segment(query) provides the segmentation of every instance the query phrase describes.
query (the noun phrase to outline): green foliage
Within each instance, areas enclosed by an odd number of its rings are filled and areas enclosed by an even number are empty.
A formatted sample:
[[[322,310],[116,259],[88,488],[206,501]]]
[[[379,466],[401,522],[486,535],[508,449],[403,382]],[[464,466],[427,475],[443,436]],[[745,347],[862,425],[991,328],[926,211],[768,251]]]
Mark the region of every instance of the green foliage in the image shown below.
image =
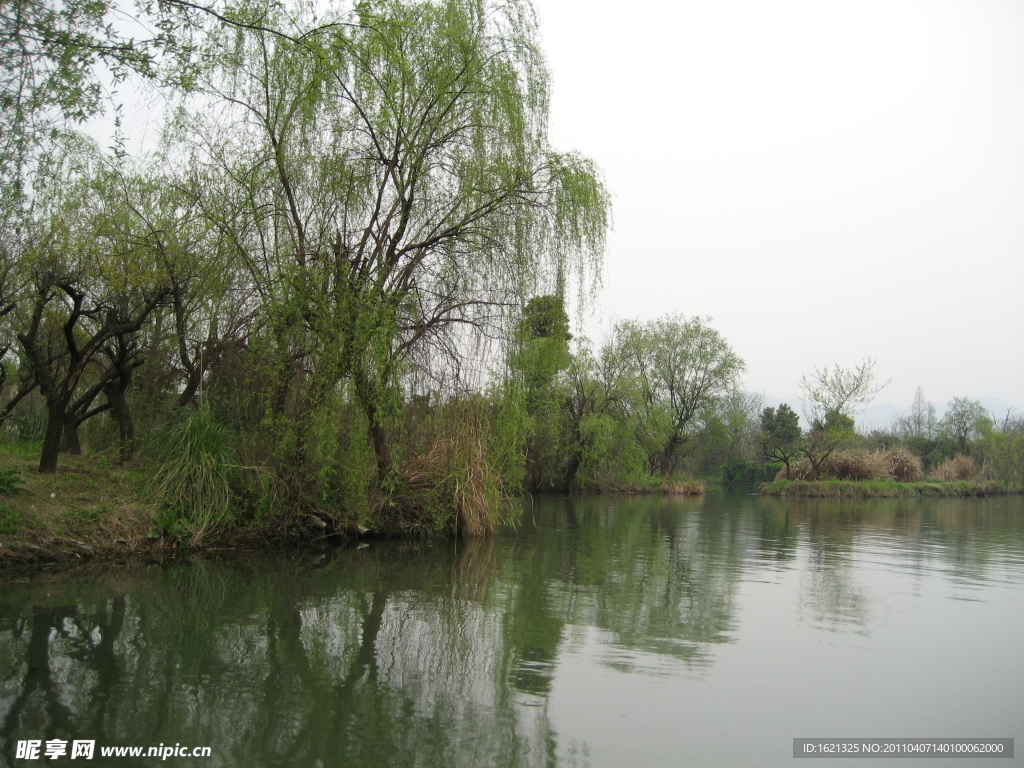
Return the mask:
[[[561,296],[556,295],[536,296],[529,300],[523,313],[523,318],[521,324],[522,329],[521,333],[525,339],[554,339],[566,342],[571,341],[572,335],[569,331],[569,319],[564,307],[564,302]]]
[[[802,436],[798,415],[784,402],[776,409],[770,407],[765,409],[761,417],[761,435],[760,439],[762,455],[770,461],[783,463],[789,476],[791,459],[799,453]]]
[[[985,429],[979,448],[983,458],[984,470],[993,480],[1011,486],[1024,487],[1024,418],[1018,416],[1014,418],[1008,414],[1000,428]]]
[[[152,492],[161,510],[156,522],[161,528],[176,535],[186,534],[196,542],[222,529],[234,520],[234,500],[231,485],[231,475],[237,469],[227,429],[216,421],[208,407],[188,411],[177,421],[169,426],[163,440],[161,465],[153,479]]]
[[[984,407],[980,402],[964,398],[956,397],[949,405],[940,423],[940,431],[942,435],[958,443],[961,451],[968,452],[970,444],[992,428],[992,422]]]
[[[588,339],[575,340],[567,365],[551,377],[534,375],[534,381],[544,380],[544,397],[533,400],[528,458],[530,489],[619,488],[675,475],[685,464],[717,468],[725,459],[745,457],[753,445],[750,415],[752,399],[736,391],[737,379],[744,366],[706,319],[675,316],[647,323],[627,322],[618,324],[596,353]],[[523,329],[546,329],[554,324],[537,322],[523,324]],[[536,362],[533,371],[543,370]]]
[[[12,468],[0,469],[0,494],[7,495],[12,495],[18,493],[22,490],[23,481],[20,472]]]
[[[11,415],[4,423],[4,436],[14,445],[37,444],[41,442],[45,433],[46,423],[46,414],[44,409],[37,407],[23,406]],[[35,445],[33,453],[38,454],[39,446]]]
[[[859,364],[851,368],[845,368],[836,363],[814,371],[812,375],[804,374],[801,379],[800,388],[807,403],[809,422],[825,425],[831,420],[832,426],[839,425],[839,417],[846,417],[851,419],[859,407],[866,405],[888,384],[889,380],[879,383],[875,381],[874,367],[877,361],[867,358]]]
[[[26,516],[23,509],[0,502],[0,535],[10,535],[22,532],[26,524]]]
[[[0,147],[0,180],[5,191],[3,207],[12,206],[10,191],[17,197],[28,187],[23,176],[42,145],[69,121],[82,121],[102,111],[104,88],[95,65],[101,63],[119,81],[131,70],[147,71],[152,59],[146,45],[121,37],[112,24],[113,4],[99,0],[7,0],[0,10],[0,130],[5,137]]]
[[[770,445],[777,445],[789,448],[795,446],[802,434],[799,425],[799,416],[784,402],[776,409],[769,407],[764,410],[761,420],[761,427],[766,439]]]
[[[777,471],[777,466],[760,464],[751,460],[737,458],[729,460],[718,469],[718,476],[720,481],[727,484],[750,485],[772,481]]]
[[[677,470],[679,459],[688,453],[697,437],[707,430],[726,399],[736,391],[739,376],[746,367],[722,335],[710,326],[710,318],[691,318],[675,315],[642,324],[628,320],[616,327],[624,357],[628,361],[637,437],[647,452],[651,470],[669,476]]]

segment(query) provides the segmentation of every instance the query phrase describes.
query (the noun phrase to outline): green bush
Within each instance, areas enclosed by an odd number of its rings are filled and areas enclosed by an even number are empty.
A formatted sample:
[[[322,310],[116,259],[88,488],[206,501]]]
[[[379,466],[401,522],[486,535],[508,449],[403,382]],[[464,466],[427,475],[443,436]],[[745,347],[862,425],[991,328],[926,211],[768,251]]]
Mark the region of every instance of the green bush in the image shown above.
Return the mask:
[[[721,482],[728,484],[740,484],[747,485],[772,481],[778,470],[778,465],[766,464],[760,464],[753,461],[741,459],[730,459],[720,466],[718,473]]]

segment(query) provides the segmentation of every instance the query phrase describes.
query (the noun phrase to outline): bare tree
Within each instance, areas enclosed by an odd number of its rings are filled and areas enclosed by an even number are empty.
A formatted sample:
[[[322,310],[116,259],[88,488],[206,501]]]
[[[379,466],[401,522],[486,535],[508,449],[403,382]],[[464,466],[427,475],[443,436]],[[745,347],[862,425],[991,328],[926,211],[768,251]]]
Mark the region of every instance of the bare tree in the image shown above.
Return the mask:
[[[816,422],[824,423],[829,414],[846,416],[853,418],[861,407],[870,403],[878,393],[888,385],[889,379],[876,384],[874,371],[876,360],[867,358],[859,364],[851,368],[845,368],[836,363],[821,369],[815,369],[813,374],[803,374],[799,385],[805,401],[805,415],[812,425]]]

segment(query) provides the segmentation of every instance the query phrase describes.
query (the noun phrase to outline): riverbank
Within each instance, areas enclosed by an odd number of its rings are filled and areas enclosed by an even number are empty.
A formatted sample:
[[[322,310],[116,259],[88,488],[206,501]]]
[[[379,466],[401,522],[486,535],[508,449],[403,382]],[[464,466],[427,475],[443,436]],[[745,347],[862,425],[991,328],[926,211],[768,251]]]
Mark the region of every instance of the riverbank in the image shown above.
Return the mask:
[[[73,563],[93,558],[106,559],[145,557],[162,558],[176,555],[180,549],[270,549],[299,544],[325,544],[328,538],[340,537],[337,520],[324,521],[312,513],[290,523],[262,524],[252,521],[205,533],[200,542],[177,530],[172,521],[162,525],[160,510],[147,490],[158,467],[142,457],[128,464],[119,463],[112,455],[62,456],[59,470],[49,475],[37,472],[38,445],[0,447],[0,569],[38,563]],[[610,494],[702,495],[706,490],[703,482],[685,478],[651,478],[606,485],[586,491]]]
[[[666,478],[651,477],[632,481],[585,484],[579,489],[579,493],[612,494],[649,494],[672,495],[703,495],[706,491],[706,484],[702,481],[689,478]]]
[[[206,535],[199,546],[185,537],[174,536],[159,524],[159,511],[146,491],[157,468],[144,459],[121,465],[114,458],[101,455],[61,457],[61,468],[53,474],[40,474],[37,470],[38,450],[34,447],[4,446],[0,452],[0,569],[51,563],[64,565],[92,559],[147,558],[160,559],[176,556],[181,548],[216,550],[231,549],[257,550],[284,546],[302,537],[277,527],[236,526]]]
[[[900,482],[890,479],[874,481],[846,481],[834,480],[812,481],[796,480],[792,481],[782,480],[761,484],[760,493],[781,497],[808,497],[911,498],[976,497],[1024,493],[1024,488],[1010,487],[994,481],[964,481],[944,482],[940,481]]]
[[[160,556],[173,553],[177,548],[177,541],[163,535],[154,524],[155,510],[142,493],[152,475],[153,468],[144,464],[122,465],[103,457],[65,456],[59,472],[41,475],[36,469],[38,452],[5,446],[0,458],[0,568],[36,562],[71,562],[88,558],[153,554]]]

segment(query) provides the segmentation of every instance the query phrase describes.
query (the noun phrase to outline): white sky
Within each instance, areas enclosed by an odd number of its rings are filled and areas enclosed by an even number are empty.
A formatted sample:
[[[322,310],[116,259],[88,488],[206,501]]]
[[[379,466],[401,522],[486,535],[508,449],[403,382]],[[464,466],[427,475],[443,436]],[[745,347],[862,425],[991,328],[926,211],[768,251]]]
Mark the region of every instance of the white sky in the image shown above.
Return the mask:
[[[615,319],[659,317],[673,312],[709,316],[747,364],[745,389],[787,399],[796,397],[800,375],[835,361],[847,367],[874,356],[879,377],[893,380],[876,401],[909,407],[918,385],[932,402],[962,397],[999,398],[1024,409],[1024,0],[633,0],[534,0],[553,81],[551,141],[558,150],[580,150],[601,165],[614,198],[614,224],[604,265],[603,291],[582,331],[597,340]],[[135,102],[125,126],[134,141],[150,139],[146,121],[154,105]]]
[[[601,299],[584,331],[597,338],[613,319],[658,317],[671,312],[710,316],[748,366],[744,388],[786,398],[795,396],[801,374],[835,361],[847,366],[875,356],[879,375],[893,380],[877,400],[908,407],[919,384],[929,400],[995,397],[1024,407],[1024,3],[1020,0],[679,0],[675,2],[534,0],[554,82],[550,138],[559,150],[577,149],[601,164],[614,197],[615,228],[609,240]]]

